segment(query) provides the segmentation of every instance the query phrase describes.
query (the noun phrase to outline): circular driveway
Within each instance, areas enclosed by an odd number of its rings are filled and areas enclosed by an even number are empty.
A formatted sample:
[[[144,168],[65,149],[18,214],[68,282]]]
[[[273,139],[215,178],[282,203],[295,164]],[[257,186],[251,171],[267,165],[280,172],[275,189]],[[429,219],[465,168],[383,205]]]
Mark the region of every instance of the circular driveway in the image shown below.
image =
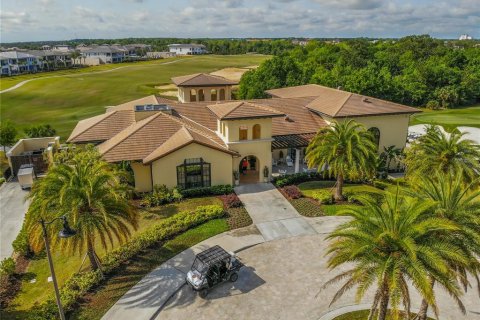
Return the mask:
[[[330,311],[339,308],[355,304],[354,291],[348,292],[330,308],[329,304],[339,286],[337,285],[322,289],[322,285],[343,270],[329,271],[326,267],[326,259],[325,255],[327,243],[324,239],[325,235],[317,234],[310,236],[293,237],[264,243],[243,251],[237,254],[245,265],[241,270],[238,281],[234,283],[224,283],[212,289],[206,299],[202,299],[188,286],[184,286],[174,295],[169,300],[158,315],[157,319],[280,319],[318,319]],[[440,309],[440,319],[480,319],[480,300],[474,289],[464,297],[464,302],[467,307],[467,315],[462,315],[452,300],[445,294],[438,289],[437,298]],[[418,308],[421,299],[411,290],[413,309]],[[359,303],[369,303],[372,292],[368,292],[367,297]]]

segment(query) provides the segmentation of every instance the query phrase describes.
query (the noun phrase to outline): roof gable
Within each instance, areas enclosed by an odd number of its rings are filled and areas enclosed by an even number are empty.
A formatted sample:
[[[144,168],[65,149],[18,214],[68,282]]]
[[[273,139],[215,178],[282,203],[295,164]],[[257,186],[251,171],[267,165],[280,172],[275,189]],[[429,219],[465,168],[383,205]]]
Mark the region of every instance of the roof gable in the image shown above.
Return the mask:
[[[172,78],[173,83],[178,86],[206,86],[227,85],[235,85],[239,82],[226,79],[226,78],[214,75],[202,73],[198,73],[196,74],[186,75]]]
[[[274,117],[280,117],[285,115],[280,112],[270,108],[243,101],[239,101],[237,102],[221,103],[212,105],[208,105],[207,108],[219,118],[219,119],[226,120],[253,118]]]

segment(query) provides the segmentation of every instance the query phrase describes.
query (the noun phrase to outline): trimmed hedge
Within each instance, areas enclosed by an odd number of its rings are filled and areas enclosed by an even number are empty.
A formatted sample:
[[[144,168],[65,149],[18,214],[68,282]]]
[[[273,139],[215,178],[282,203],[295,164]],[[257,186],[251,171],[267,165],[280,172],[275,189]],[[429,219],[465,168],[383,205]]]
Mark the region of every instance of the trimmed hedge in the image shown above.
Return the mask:
[[[323,175],[317,172],[313,172],[309,173],[298,173],[284,176],[276,177],[271,181],[278,187],[283,187],[289,185],[299,184],[300,183],[314,180],[318,180],[323,178]]]
[[[104,274],[108,274],[112,272],[123,263],[132,258],[143,250],[148,248],[198,225],[213,219],[220,218],[225,214],[223,208],[217,205],[198,206],[193,212],[187,211],[181,212],[160,222],[144,232],[136,236],[122,246],[107,253],[103,259],[102,267]],[[65,283],[60,292],[62,302],[65,312],[72,310],[78,299],[102,281],[103,277],[101,272],[97,270],[74,275]],[[33,320],[42,319],[54,319],[59,315],[54,298],[50,298],[44,303],[33,308],[32,315],[28,318]]]
[[[216,195],[225,195],[230,194],[234,192],[232,185],[217,185],[215,186],[198,188],[186,189],[179,189],[180,192],[184,198],[188,198],[205,196]]]

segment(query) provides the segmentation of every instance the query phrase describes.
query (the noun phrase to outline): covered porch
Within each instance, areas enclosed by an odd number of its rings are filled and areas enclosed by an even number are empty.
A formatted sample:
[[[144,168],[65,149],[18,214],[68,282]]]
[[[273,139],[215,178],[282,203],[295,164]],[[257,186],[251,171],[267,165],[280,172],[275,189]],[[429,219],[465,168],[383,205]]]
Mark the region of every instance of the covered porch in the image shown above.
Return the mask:
[[[315,133],[308,133],[304,134],[275,136],[272,142],[272,177],[297,173],[316,172],[317,168],[309,168],[305,159],[306,149],[311,139],[314,137]]]

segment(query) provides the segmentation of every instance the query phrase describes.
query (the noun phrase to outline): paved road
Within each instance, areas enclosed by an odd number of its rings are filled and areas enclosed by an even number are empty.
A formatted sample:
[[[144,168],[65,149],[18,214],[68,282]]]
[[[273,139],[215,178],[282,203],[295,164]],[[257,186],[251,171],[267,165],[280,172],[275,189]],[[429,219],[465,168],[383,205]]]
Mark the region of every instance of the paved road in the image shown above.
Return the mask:
[[[17,182],[9,182],[4,184],[0,188],[0,260],[10,256],[14,252],[11,244],[16,237],[21,228],[25,214],[28,208],[28,203],[25,199],[29,192],[22,190]]]
[[[266,241],[280,239],[288,237],[312,234],[316,233],[315,229],[309,224],[308,220],[301,216],[284,196],[270,183],[259,183],[257,184],[248,184],[239,186],[234,189],[236,193],[244,204],[254,223],[262,234]]]
[[[330,300],[343,282],[323,290],[321,288],[325,282],[346,269],[344,268],[329,272],[326,266],[327,258],[325,254],[328,243],[323,233],[265,242],[237,254],[246,266],[242,268],[237,282],[223,284],[213,289],[204,301],[187,286],[183,287],[169,299],[158,315],[157,320],[196,319],[200,320],[219,319],[252,319],[273,320],[304,319],[308,320],[331,319],[333,310],[341,308],[345,311],[356,310],[358,306],[355,300],[355,290],[347,292],[343,297],[329,308]],[[469,320],[480,319],[480,299],[476,290],[471,290],[464,296],[463,300],[467,308],[467,315],[462,315],[455,303],[444,291],[437,290],[437,299],[440,310],[440,320]],[[421,299],[411,288],[412,310],[418,310]],[[373,292],[369,291],[365,299],[360,302],[360,308],[369,308]]]

